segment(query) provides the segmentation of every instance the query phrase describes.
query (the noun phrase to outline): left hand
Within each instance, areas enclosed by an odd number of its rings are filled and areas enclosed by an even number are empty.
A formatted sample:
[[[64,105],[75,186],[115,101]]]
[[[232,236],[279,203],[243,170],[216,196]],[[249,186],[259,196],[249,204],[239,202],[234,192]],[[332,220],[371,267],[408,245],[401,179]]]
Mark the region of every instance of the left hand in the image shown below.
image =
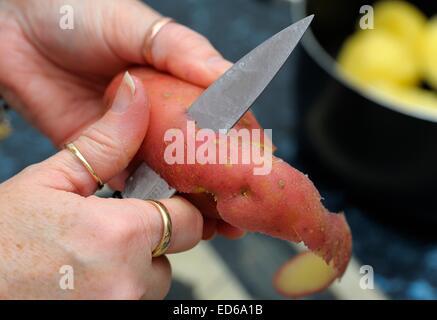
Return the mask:
[[[96,0],[90,1],[74,0],[68,1],[74,10],[74,30],[62,30],[59,25],[61,16],[60,9],[66,2],[59,0],[5,0],[0,2],[0,95],[4,96],[5,100],[58,146],[75,139],[90,125],[102,117],[106,110],[102,102],[103,93],[110,80],[119,72],[134,64],[146,64],[143,54],[144,41],[148,29],[161,15],[137,0]],[[152,51],[155,68],[166,71],[178,77],[200,86],[207,87],[231,66],[212,46],[206,38],[184,26],[176,23],[170,23],[161,29],[153,42]],[[222,234],[234,237],[243,233],[224,224],[219,230]],[[214,234],[214,228],[206,228],[207,233]]]
[[[64,30],[58,25],[61,17],[60,10],[66,1],[56,0],[5,0],[0,3],[0,92],[10,104],[59,146],[79,135],[82,130],[98,120],[105,112],[101,98],[106,87],[114,76],[132,64],[146,64],[143,54],[144,39],[149,28],[160,15],[139,1],[131,0],[96,0],[90,1],[76,0],[68,1],[74,10],[74,30]],[[154,67],[168,72],[187,81],[204,87],[208,86],[230,66],[203,36],[177,23],[170,23],[163,28],[153,42]]]

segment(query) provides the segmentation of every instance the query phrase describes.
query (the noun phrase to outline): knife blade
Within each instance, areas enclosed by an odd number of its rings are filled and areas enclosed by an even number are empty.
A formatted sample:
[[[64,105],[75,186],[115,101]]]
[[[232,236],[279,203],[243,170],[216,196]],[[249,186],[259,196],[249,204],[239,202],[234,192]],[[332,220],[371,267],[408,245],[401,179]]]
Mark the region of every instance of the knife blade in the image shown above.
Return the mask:
[[[208,88],[192,105],[188,111],[188,116],[195,121],[198,127],[211,129],[215,131],[231,129],[248,110],[258,97],[265,89],[283,65],[298,43],[309,26],[314,16],[311,15],[284,29],[264,42],[238,61],[221,77]],[[143,162],[126,182],[126,187],[122,194],[123,198],[154,199],[170,198],[176,191],[144,162]]]

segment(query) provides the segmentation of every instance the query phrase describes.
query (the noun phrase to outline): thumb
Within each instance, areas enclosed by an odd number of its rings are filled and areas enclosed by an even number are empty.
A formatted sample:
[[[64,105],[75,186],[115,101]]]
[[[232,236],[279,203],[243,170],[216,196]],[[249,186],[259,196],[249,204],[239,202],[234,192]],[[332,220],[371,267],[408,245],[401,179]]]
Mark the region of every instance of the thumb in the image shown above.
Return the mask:
[[[98,176],[104,183],[126,168],[140,147],[147,130],[149,117],[149,105],[143,85],[139,79],[133,77],[126,72],[108,111],[101,119],[84,131],[74,144]],[[68,150],[63,150],[43,163],[43,168],[49,169],[50,173],[45,175],[48,179],[45,184],[53,188],[76,193],[85,196],[93,194],[97,188],[97,184],[93,177],[80,160]]]

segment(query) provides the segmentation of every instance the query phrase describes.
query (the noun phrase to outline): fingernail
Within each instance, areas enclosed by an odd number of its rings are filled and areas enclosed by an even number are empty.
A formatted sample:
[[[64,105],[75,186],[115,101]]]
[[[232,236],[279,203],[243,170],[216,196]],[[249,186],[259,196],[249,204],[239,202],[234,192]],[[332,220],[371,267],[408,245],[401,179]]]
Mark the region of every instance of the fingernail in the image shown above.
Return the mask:
[[[129,72],[126,72],[120,85],[115,97],[112,105],[111,110],[117,113],[123,113],[127,111],[133,100],[135,93],[136,89],[134,81]]]
[[[220,75],[227,71],[232,65],[233,64],[219,56],[214,56],[216,57],[212,57],[207,60],[207,65],[209,69],[216,73]]]

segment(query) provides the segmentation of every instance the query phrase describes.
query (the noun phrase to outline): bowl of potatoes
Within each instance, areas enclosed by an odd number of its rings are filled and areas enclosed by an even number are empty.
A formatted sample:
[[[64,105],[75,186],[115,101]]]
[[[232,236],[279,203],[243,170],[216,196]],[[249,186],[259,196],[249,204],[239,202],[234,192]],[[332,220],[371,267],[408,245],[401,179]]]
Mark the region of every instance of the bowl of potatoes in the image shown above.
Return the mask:
[[[415,221],[437,222],[437,202],[435,197],[437,188],[437,1],[421,0],[382,0],[372,1],[350,0],[293,0],[292,5],[293,20],[297,20],[309,14],[315,14],[315,19],[302,42],[304,49],[297,69],[297,95],[300,156],[311,168],[309,172],[342,187],[352,199],[360,201],[364,205],[398,217],[414,217]]]

